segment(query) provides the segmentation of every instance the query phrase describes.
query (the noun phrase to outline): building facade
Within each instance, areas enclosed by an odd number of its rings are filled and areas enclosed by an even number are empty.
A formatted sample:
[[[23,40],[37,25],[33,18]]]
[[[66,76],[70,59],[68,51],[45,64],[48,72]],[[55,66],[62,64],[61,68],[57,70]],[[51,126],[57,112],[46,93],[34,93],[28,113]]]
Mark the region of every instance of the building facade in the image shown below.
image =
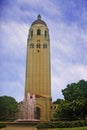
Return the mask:
[[[29,30],[29,32],[27,42],[27,51],[26,68],[26,72],[25,89],[25,98],[26,98],[28,93],[30,93],[32,95],[34,94],[36,98],[36,107],[35,118],[38,119],[45,121],[49,121],[51,118],[51,84],[51,76],[50,59],[50,43],[49,30],[46,24],[42,19],[41,21],[41,17],[42,16],[38,15],[37,20],[33,22]]]

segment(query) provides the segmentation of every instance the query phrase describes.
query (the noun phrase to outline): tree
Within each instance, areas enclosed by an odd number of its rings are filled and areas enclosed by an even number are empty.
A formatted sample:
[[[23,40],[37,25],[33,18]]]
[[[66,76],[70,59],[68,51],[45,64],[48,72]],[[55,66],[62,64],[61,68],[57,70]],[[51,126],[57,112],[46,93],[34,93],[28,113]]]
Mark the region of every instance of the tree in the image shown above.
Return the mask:
[[[57,104],[62,104],[60,103],[64,100],[62,99],[58,99],[52,103]]]
[[[0,96],[0,120],[4,120],[11,119],[15,118],[15,115],[18,111],[18,104],[17,103],[13,97],[5,96]]]
[[[63,91],[62,89],[63,96],[64,94],[64,99],[68,101],[72,101],[78,99],[78,100],[81,99],[87,99],[87,81],[81,80],[77,83],[73,83],[68,85],[67,86]]]
[[[59,106],[55,114],[55,117],[59,117],[63,119],[71,120],[76,119],[81,119],[85,117],[84,114],[84,107],[85,101],[83,100],[74,100],[71,102],[64,100]]]
[[[77,83],[73,83],[68,85],[67,86],[63,91],[62,89],[62,92],[64,96],[64,100],[60,103],[58,108],[55,114],[55,117],[63,118],[71,120],[74,119],[81,119],[86,117],[87,115],[87,81],[81,80]]]

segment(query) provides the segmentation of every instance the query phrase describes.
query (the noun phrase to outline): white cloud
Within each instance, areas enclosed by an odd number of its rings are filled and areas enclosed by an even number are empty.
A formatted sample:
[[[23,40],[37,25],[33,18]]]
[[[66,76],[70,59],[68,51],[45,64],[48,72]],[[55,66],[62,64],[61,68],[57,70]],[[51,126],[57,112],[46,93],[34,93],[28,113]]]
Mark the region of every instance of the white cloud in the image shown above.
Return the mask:
[[[14,82],[16,81],[6,81],[4,82],[2,83],[4,84],[0,84],[4,86],[0,88],[1,93],[0,94],[1,96],[6,95],[14,97],[17,101],[19,101],[23,100],[24,96],[24,88],[23,84],[22,84],[18,81]],[[7,87],[7,88],[6,89],[6,87]]]
[[[67,84],[71,84],[72,83],[77,82],[82,79],[87,80],[87,66],[78,64],[64,64],[60,62],[62,61],[56,61],[54,58],[54,65],[52,69],[53,69],[52,72],[51,82],[52,84],[52,94],[53,100],[57,99],[58,98],[63,98],[63,96],[61,90],[65,88],[67,85]]]
[[[78,57],[81,56],[81,52],[83,56],[83,53],[85,53],[84,50],[84,48],[87,48],[86,39],[87,41],[86,35],[87,37],[87,31],[83,30],[84,29],[79,28],[77,24],[73,24],[72,26],[68,26],[68,25],[63,23],[63,22],[59,23],[57,24],[59,25],[53,24],[53,26],[52,28],[52,24],[50,27],[51,31],[50,29],[51,35],[51,49],[53,49],[57,50],[59,52],[58,55],[61,52],[63,55],[69,58],[73,59]],[[53,50],[52,51],[52,56],[55,56],[56,53],[53,54]],[[55,30],[53,27],[56,27]],[[78,58],[77,61],[78,63]],[[57,55],[56,56],[57,58]]]
[[[2,50],[5,55],[7,52],[7,55],[13,55],[17,57],[25,55],[25,51],[27,43],[28,30],[28,26],[25,24],[11,23],[6,23],[8,24],[2,23],[1,28],[2,35],[1,39],[3,50]]]
[[[61,12],[60,12],[61,10],[60,10],[60,7],[58,5],[57,6],[54,4],[55,3],[49,0],[44,0],[44,2],[42,2],[42,0],[31,0],[31,1],[28,1],[28,0],[21,0],[22,1],[18,0],[18,2],[20,6],[21,4],[24,4],[27,5],[33,8],[33,9],[36,9],[36,13],[38,12],[38,13],[41,13],[42,14],[41,12],[43,11],[40,11],[39,9],[43,10],[45,12],[51,15],[59,15],[60,16]],[[37,14],[35,14],[35,12],[34,13],[35,15],[33,15],[35,18]],[[32,16],[33,10],[32,9],[31,16]],[[37,9],[38,9],[38,10]],[[44,14],[44,13],[43,14]],[[44,17],[45,17],[45,16]]]

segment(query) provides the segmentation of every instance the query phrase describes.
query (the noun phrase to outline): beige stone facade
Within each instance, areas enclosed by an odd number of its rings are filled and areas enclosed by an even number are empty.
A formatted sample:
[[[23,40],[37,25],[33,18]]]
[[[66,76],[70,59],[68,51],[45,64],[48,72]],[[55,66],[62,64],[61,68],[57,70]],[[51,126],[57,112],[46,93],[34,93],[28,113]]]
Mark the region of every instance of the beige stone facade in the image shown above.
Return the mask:
[[[27,56],[26,69],[26,73],[25,90],[25,99],[27,96],[28,91],[31,95],[34,94],[35,94],[36,98],[36,118],[45,121],[49,121],[51,118],[51,108],[50,110],[51,104],[51,77],[50,60],[50,44],[49,31],[47,26],[45,22],[41,20],[40,14],[35,22],[33,22],[29,30],[29,32],[27,42]]]
[[[51,116],[50,120],[55,120],[54,116],[55,112],[58,108],[58,104],[52,103],[51,102],[50,112],[51,110],[50,114],[51,114],[50,118]]]

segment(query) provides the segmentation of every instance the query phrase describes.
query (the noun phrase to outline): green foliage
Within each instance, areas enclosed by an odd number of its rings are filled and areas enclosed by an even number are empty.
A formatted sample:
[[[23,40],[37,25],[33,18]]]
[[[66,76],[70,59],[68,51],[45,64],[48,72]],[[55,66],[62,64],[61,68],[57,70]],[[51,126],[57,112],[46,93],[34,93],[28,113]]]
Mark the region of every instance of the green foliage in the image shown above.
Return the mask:
[[[70,120],[76,119],[80,119],[85,117],[84,111],[84,107],[85,101],[83,100],[74,100],[71,102],[67,102],[69,101],[64,100],[59,106],[56,112],[55,117],[58,117]]]
[[[80,99],[84,99],[82,100],[87,99],[87,81],[81,80],[77,83],[73,83],[68,85],[67,86],[63,91],[62,89],[63,96],[64,94],[64,99],[68,101],[72,101],[78,99],[79,100]]]
[[[0,129],[6,127],[6,124],[2,123],[0,123]]]
[[[38,124],[37,127],[37,128],[41,129],[40,128],[42,129],[43,128],[71,128],[76,127],[87,126],[87,120],[80,120],[78,121],[62,121],[50,122],[46,122]]]
[[[63,99],[58,99],[52,103],[56,104],[61,104],[63,101]]]
[[[58,109],[56,111],[54,115],[54,117],[61,119],[69,120],[84,119],[87,117],[87,81],[81,80],[77,83],[73,83],[69,85],[67,85],[67,87],[63,90],[62,91],[62,92],[64,96],[64,100],[62,100],[59,104]]]
[[[14,98],[7,96],[1,96],[0,99],[0,120],[4,120],[16,118],[15,117],[16,112],[18,112],[18,105]]]

